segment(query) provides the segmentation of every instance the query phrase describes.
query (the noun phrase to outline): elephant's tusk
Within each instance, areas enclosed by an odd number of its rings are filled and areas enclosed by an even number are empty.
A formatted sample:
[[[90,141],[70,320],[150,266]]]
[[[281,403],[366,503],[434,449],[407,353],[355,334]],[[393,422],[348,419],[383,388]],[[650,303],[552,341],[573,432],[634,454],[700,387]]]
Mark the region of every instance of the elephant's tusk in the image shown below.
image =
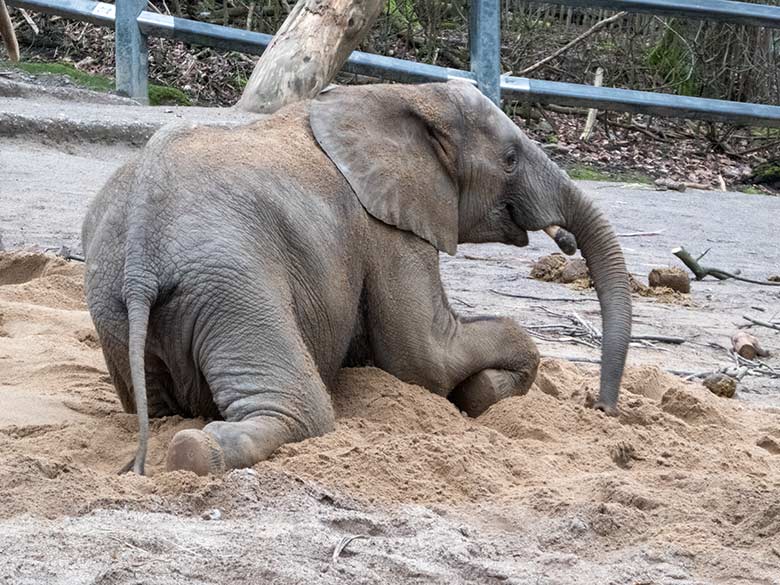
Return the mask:
[[[544,232],[553,239],[560,249],[563,252],[568,255],[572,255],[576,253],[577,249],[577,245],[575,237],[571,233],[557,225],[552,225],[544,228]]]

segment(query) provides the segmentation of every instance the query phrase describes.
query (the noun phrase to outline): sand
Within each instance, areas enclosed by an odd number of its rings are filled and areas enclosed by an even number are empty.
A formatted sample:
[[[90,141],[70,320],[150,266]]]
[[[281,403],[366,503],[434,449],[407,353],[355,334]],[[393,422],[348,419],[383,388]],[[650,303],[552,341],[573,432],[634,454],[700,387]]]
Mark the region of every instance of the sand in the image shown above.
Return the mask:
[[[216,478],[163,472],[166,445],[176,430],[202,426],[205,421],[173,417],[153,421],[147,478],[115,473],[135,452],[136,418],[123,412],[113,390],[83,299],[82,266],[37,253],[0,254],[0,552],[0,582],[6,583],[439,583],[780,583],[780,410],[717,397],[699,384],[686,383],[653,367],[631,367],[626,374],[618,419],[587,408],[598,386],[597,371],[547,359],[528,395],[500,402],[476,420],[465,417],[446,400],[372,368],[343,370],[333,394],[338,420],[335,433],[282,447],[269,461]],[[333,564],[331,555],[342,537],[362,535]]]

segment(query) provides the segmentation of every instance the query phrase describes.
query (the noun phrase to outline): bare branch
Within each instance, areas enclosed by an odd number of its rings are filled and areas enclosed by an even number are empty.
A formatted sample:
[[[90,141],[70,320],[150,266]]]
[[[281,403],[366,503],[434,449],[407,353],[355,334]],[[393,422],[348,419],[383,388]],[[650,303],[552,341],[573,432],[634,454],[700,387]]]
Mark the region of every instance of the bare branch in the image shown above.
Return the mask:
[[[757,325],[775,330],[780,331],[780,325],[778,325],[757,319],[744,315],[743,314],[742,318],[756,325]]]
[[[725,280],[732,279],[749,283],[767,286],[780,286],[780,282],[761,281],[745,278],[737,275],[717,268],[707,267],[700,265],[697,260],[692,257],[689,252],[682,247],[677,247],[672,250],[672,254],[678,257],[691,271],[695,276],[698,281],[702,280],[707,276],[711,276],[719,280]]]
[[[559,49],[550,55],[518,73],[518,76],[524,76],[538,69],[566,52],[581,42],[593,35],[594,33],[615,21],[622,19],[628,12],[622,11],[612,16],[597,23],[587,31]]]

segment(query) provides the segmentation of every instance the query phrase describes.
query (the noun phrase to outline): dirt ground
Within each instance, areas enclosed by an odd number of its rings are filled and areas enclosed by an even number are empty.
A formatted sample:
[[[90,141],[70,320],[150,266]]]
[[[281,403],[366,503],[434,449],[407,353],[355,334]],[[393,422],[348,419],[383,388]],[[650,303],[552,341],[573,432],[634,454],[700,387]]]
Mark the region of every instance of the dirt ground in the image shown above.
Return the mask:
[[[464,417],[447,401],[374,369],[344,370],[333,398],[338,416],[337,430],[327,436],[283,447],[270,461],[216,479],[163,471],[166,444],[177,430],[204,424],[176,417],[153,422],[149,477],[116,476],[116,469],[134,453],[135,417],[123,413],[110,384],[83,299],[82,266],[39,254],[9,253],[0,256],[0,514],[0,581],[7,583],[413,583],[608,583],[632,585],[656,583],[780,583],[780,410],[716,397],[698,384],[688,384],[651,366],[630,368],[626,377],[620,418],[611,419],[584,406],[597,387],[596,370],[547,359],[529,395],[500,402],[475,421]],[[359,535],[335,561],[331,557],[342,538]]]

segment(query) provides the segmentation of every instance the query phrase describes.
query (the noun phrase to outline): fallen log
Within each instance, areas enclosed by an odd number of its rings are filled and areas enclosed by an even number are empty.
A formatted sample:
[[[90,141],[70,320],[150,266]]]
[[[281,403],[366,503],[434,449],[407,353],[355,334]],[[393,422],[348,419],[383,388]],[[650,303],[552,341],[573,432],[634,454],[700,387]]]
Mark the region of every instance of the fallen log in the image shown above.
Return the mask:
[[[732,345],[735,352],[746,359],[753,360],[757,357],[769,357],[769,352],[762,347],[758,339],[753,335],[741,329],[731,337]]]
[[[711,276],[719,280],[726,280],[731,279],[754,284],[769,286],[780,286],[780,282],[761,281],[745,278],[729,272],[716,268],[703,266],[699,264],[698,260],[693,258],[683,247],[677,247],[672,250],[672,254],[679,258],[691,271],[698,281],[702,280],[707,276]]]

